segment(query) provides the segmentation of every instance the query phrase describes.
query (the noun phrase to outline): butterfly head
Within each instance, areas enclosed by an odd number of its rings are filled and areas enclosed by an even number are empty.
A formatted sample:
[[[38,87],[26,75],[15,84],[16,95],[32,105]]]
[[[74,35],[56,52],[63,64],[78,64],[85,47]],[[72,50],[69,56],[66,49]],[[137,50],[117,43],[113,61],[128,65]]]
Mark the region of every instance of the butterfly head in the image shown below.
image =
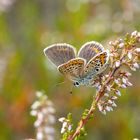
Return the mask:
[[[76,87],[79,87],[80,86],[80,82],[76,81],[72,84]]]

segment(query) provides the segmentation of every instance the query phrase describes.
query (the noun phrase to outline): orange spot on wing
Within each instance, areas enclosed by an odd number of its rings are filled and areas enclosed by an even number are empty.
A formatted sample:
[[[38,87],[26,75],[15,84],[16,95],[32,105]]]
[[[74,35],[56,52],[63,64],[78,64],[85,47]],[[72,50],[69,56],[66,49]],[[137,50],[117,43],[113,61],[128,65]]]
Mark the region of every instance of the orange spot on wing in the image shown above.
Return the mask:
[[[105,63],[105,54],[103,54],[100,56],[101,64],[104,65]]]
[[[92,48],[93,51],[95,51],[95,53],[99,53],[100,51],[99,52],[98,48]]]

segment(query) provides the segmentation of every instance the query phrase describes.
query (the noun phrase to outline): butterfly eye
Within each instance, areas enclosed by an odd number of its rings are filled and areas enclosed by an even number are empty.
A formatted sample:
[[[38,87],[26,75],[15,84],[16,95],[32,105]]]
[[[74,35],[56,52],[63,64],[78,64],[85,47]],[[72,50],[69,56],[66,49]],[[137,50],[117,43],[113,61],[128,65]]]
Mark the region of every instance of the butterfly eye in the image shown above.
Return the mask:
[[[95,69],[98,73],[99,69],[98,68]]]
[[[74,82],[74,86],[78,87],[80,85],[79,82]]]

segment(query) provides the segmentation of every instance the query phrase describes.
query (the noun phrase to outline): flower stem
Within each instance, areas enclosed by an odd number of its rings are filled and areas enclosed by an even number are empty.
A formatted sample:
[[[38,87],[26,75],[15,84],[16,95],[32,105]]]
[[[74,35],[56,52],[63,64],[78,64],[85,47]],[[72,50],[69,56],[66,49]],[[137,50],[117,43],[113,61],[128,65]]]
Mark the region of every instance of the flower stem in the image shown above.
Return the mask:
[[[76,131],[67,139],[69,140],[73,140],[80,134],[81,128],[83,128],[91,116],[92,114],[93,116],[93,114],[96,109],[96,107],[98,103],[104,94],[106,92],[104,92],[106,88],[107,85],[111,82],[112,78],[112,77],[115,73],[120,67],[121,66],[114,68],[110,73],[108,78],[105,83],[102,87],[98,92],[93,100],[93,101],[89,110],[85,118],[81,118],[81,119],[78,126],[77,125]]]

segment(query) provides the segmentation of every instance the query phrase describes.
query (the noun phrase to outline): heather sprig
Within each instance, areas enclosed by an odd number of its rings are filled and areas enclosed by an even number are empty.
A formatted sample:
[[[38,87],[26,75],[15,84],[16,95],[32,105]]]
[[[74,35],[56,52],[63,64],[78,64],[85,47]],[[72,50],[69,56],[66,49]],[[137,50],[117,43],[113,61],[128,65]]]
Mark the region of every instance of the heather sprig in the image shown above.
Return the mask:
[[[55,111],[53,104],[48,98],[46,95],[39,91],[37,92],[36,93],[36,97],[37,97],[36,101],[32,104],[31,109],[32,109],[31,111],[31,115],[36,117],[36,121],[35,121],[34,125],[36,129],[36,140],[55,140],[55,132],[54,125],[56,121],[56,119],[54,115]]]
[[[129,78],[132,74],[131,75],[130,71],[135,71],[139,68],[140,58],[140,47],[139,49],[140,43],[140,32],[136,31],[135,31],[130,34],[126,34],[126,36],[122,39],[118,39],[114,41],[109,42],[110,58],[110,62],[109,62],[107,70],[103,73],[98,76],[97,77],[93,82],[93,86],[96,87],[96,95],[93,96],[93,100],[90,109],[86,109],[83,114],[75,130],[73,130],[72,123],[69,124],[68,122],[72,122],[67,118],[63,118],[63,121],[59,121],[63,123],[61,131],[62,135],[63,133],[62,140],[77,140],[82,136],[86,134],[84,127],[88,121],[89,119],[94,118],[94,111],[98,108],[100,112],[104,114],[104,116],[107,112],[115,110],[114,109],[114,107],[117,107],[116,101],[121,94],[121,89],[130,87],[133,85],[132,84],[129,80]],[[69,127],[71,125],[70,129],[68,129]],[[70,133],[67,131],[70,130]],[[67,135],[67,137],[64,136]]]
[[[62,125],[61,132],[63,134],[63,138],[61,139],[66,139],[64,140],[68,139],[69,135],[71,135],[73,131],[72,130],[72,125],[73,127],[72,122],[72,115],[70,112],[67,116],[67,118],[63,117],[58,119],[60,123],[61,121]]]

